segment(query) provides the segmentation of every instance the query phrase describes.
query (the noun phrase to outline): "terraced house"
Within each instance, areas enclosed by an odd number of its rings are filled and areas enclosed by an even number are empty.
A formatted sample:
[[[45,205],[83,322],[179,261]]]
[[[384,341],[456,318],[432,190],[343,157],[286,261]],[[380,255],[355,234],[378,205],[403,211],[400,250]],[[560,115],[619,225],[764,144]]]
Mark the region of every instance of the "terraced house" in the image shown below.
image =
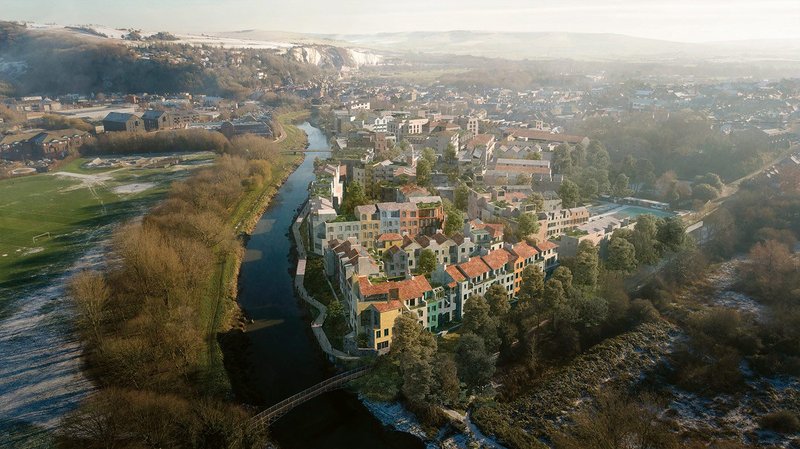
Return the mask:
[[[312,200],[310,204],[310,221],[314,225],[309,227],[310,239],[314,244],[314,252],[322,255],[329,242],[354,238],[362,247],[373,248],[378,237],[385,234],[393,234],[414,236],[422,234],[433,235],[442,228],[444,217],[443,205],[440,196],[429,196],[425,197],[411,197],[409,202],[387,202],[355,207],[353,216],[343,215],[331,215],[329,201]],[[324,219],[325,225],[321,224]]]
[[[378,237],[374,246],[382,254],[380,264],[372,258],[372,253],[357,243],[354,238],[344,241],[331,241],[326,252],[326,273],[337,282],[342,292],[351,328],[366,341],[366,347],[357,348],[351,344],[351,351],[373,351],[381,354],[390,350],[395,319],[402,313],[412,314],[427,330],[435,331],[445,328],[451,323],[461,319],[464,305],[472,295],[484,295],[492,285],[502,285],[511,299],[520,290],[522,270],[533,264],[544,270],[552,269],[557,263],[556,245],[548,241],[535,247],[525,243],[505,244],[500,248],[488,251],[479,245],[471,247],[480,254],[459,259],[460,241],[469,243],[469,238],[449,239],[438,233],[440,242],[434,238],[425,236],[403,237],[401,244],[398,234],[386,234]],[[411,275],[409,260],[424,246],[419,243],[442,245],[448,250],[437,253],[437,268],[428,278],[423,275]]]

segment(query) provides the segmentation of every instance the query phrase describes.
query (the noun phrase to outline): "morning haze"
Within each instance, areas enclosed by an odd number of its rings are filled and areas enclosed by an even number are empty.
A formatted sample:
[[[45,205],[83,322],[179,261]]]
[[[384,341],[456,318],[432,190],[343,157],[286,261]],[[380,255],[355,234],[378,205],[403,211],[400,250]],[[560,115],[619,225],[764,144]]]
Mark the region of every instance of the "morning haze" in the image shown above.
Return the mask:
[[[798,1],[689,0],[437,1],[78,1],[5,0],[0,11],[0,448],[338,449],[506,448],[511,449],[787,449],[800,443],[800,37]]]
[[[257,0],[199,1],[170,0],[130,2],[91,0],[64,0],[57,3],[45,0],[6,0],[3,8],[6,19],[67,24],[96,23],[118,27],[131,27],[189,32],[213,32],[249,29],[277,30],[321,34],[357,34],[389,32],[469,30],[489,31],[610,33],[681,42],[701,42],[755,39],[800,39],[800,4],[792,0],[749,1],[745,0],[668,1],[660,0],[570,0],[555,2],[532,0],[516,0],[494,3],[475,0],[449,0],[434,2],[411,0],[400,4],[389,2],[331,1],[278,2]]]

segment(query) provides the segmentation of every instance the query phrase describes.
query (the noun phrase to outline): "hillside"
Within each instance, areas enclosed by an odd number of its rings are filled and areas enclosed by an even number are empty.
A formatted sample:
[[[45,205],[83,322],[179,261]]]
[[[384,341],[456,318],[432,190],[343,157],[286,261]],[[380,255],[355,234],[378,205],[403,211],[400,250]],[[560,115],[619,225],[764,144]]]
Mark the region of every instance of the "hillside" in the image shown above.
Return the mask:
[[[115,37],[104,37],[104,32],[86,28],[54,29],[26,28],[12,23],[0,23],[0,94],[12,95],[117,92],[146,92],[153,93],[186,92],[243,97],[259,87],[285,83],[304,83],[321,75],[320,68],[274,49],[256,48],[233,50],[220,47],[202,48],[173,41],[146,40],[132,45]]]

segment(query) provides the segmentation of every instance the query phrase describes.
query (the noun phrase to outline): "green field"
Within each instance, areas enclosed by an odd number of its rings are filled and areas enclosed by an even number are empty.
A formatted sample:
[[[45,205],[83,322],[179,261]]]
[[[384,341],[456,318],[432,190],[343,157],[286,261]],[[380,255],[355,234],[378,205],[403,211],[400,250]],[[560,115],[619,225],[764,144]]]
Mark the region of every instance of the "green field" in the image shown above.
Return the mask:
[[[78,159],[55,173],[0,180],[0,288],[8,288],[31,284],[60,272],[90,247],[109,235],[110,226],[139,214],[164,195],[172,181],[185,177],[191,171],[192,165],[163,168],[87,168],[83,166],[87,159]],[[198,163],[198,158],[210,160],[214,157],[212,153],[202,153],[191,158],[192,163]]]

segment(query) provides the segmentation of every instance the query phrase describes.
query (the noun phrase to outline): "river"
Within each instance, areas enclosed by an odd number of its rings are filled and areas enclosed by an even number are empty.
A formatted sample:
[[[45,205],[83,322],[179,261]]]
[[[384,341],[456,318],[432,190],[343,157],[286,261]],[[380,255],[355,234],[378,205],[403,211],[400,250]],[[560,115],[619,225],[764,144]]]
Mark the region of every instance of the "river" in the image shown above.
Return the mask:
[[[239,280],[239,303],[253,322],[246,329],[251,345],[247,356],[254,387],[264,399],[262,406],[268,406],[326,379],[335,373],[333,368],[324,357],[310,331],[308,314],[293,292],[293,277],[295,266],[289,235],[290,227],[298,210],[307,198],[307,186],[314,179],[313,162],[316,155],[325,159],[330,153],[310,153],[283,185],[258,223],[248,242]],[[380,424],[351,392],[335,391],[321,396],[297,408],[282,418],[270,428],[271,437],[283,449],[298,449],[423,448],[423,442],[409,434],[393,431]],[[330,150],[326,136],[318,129],[304,122],[300,127],[308,136],[310,150]]]

